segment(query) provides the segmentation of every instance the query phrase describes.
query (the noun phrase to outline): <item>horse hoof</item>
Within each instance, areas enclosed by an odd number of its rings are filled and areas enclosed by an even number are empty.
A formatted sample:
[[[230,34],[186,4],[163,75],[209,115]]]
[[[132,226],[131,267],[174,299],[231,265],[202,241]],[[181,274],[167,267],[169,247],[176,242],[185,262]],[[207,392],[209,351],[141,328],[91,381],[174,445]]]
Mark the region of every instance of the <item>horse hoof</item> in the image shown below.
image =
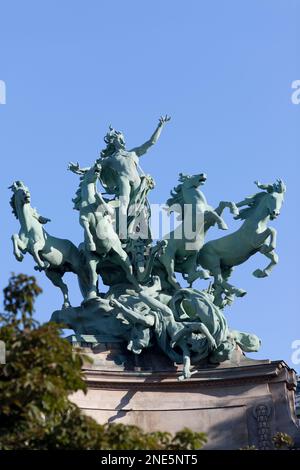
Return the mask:
[[[205,270],[202,270],[201,272],[200,279],[202,279],[206,280],[210,279],[210,275],[209,271]]]
[[[71,308],[71,304],[69,302],[65,302],[62,306],[62,310],[67,310],[65,309]]]
[[[254,276],[257,278],[264,278],[268,276],[268,274],[264,271],[260,269],[256,269],[253,273],[253,277]]]
[[[224,301],[225,299],[226,304],[224,305],[231,306],[233,304],[235,296],[232,294],[228,294],[230,295],[226,295]]]
[[[88,294],[86,298],[82,301],[82,305],[85,305],[89,303],[94,301],[98,302],[101,301],[101,297],[100,297],[95,293],[91,293],[93,294]]]
[[[226,223],[223,223],[218,225],[219,229],[224,230],[228,230],[228,227]]]
[[[25,257],[21,254],[19,255],[17,255],[15,256],[17,261],[22,262],[24,258]]]
[[[242,289],[238,289],[236,290],[235,291],[235,295],[238,297],[244,297],[247,293],[248,292]]]
[[[262,254],[266,254],[272,252],[274,249],[275,248],[269,245],[262,245],[260,249],[260,251]]]

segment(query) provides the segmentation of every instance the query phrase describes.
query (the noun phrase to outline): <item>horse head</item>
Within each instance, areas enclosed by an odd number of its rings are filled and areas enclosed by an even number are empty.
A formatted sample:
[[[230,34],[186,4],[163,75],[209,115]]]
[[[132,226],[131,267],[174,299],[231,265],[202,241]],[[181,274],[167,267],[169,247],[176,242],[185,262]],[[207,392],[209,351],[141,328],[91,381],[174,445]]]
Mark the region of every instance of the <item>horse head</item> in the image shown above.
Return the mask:
[[[101,172],[101,167],[100,163],[96,162],[95,163],[95,164],[90,168],[86,170],[85,171],[82,177],[82,181],[87,184],[94,183],[96,183],[98,179],[99,180]]]
[[[89,193],[94,197],[96,190],[96,184],[100,177],[102,168],[99,162],[96,161],[94,165],[90,168],[86,169],[80,169],[76,170],[76,173],[81,175],[80,183],[75,196],[72,200],[74,203],[74,209],[79,210],[81,206],[83,201],[89,198]]]
[[[26,187],[22,181],[16,181],[8,188],[12,190],[13,194],[13,195],[10,201],[10,204],[12,207],[14,215],[18,218],[18,213],[17,215],[18,208],[22,207],[26,204],[30,204],[31,200],[31,196],[28,187]]]
[[[286,190],[286,186],[284,182],[280,179],[279,179],[273,184],[272,191],[269,191],[267,196],[266,197],[266,202],[270,218],[272,220],[276,219],[280,214],[281,208],[284,201],[284,197]]]
[[[197,174],[193,175],[187,175],[180,173],[179,177],[179,181],[182,183],[182,187],[183,189],[196,188],[205,183],[207,179],[207,175],[204,173]]]
[[[180,172],[179,177],[179,183],[171,192],[171,197],[167,200],[166,204],[168,207],[168,212],[178,212],[179,216],[178,220],[182,220],[182,211],[185,204],[193,204],[199,202],[199,195],[203,201],[202,202],[206,204],[206,200],[205,197],[199,189],[197,189],[199,186],[204,184],[207,178],[207,174],[203,173],[192,175],[186,175]]]
[[[286,191],[286,186],[282,180],[278,180],[273,184],[259,184],[258,188],[259,187],[265,190],[246,198],[242,203],[237,203],[237,207],[248,206],[241,210],[235,218],[237,220],[245,220],[251,218],[255,214],[259,216],[261,220],[268,216],[272,221],[279,216],[280,212],[284,199],[284,195]]]

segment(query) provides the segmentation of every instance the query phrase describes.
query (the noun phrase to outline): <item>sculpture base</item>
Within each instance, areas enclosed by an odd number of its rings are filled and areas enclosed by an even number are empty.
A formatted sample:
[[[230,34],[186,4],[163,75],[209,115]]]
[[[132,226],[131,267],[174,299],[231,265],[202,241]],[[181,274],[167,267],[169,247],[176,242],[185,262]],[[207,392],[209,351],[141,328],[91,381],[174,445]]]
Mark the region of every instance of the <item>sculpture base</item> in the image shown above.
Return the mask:
[[[255,361],[237,355],[235,365],[231,362],[216,366],[203,363],[194,370],[191,380],[179,381],[181,367],[170,363],[164,355],[156,351],[146,350],[138,357],[128,351],[123,343],[106,343],[96,336],[74,335],[69,338],[74,345],[81,347],[84,353],[90,355],[94,360],[93,365],[84,365],[84,373],[88,388],[86,395],[81,392],[74,393],[71,398],[83,411],[100,423],[113,422],[136,425],[149,432],[156,430],[174,432],[186,427],[196,431],[206,432],[208,437],[207,449],[237,449],[253,445],[260,449],[272,449],[272,436],[279,432],[286,432],[300,445],[300,432],[299,423],[296,417],[294,399],[296,384],[296,373],[282,361]]]

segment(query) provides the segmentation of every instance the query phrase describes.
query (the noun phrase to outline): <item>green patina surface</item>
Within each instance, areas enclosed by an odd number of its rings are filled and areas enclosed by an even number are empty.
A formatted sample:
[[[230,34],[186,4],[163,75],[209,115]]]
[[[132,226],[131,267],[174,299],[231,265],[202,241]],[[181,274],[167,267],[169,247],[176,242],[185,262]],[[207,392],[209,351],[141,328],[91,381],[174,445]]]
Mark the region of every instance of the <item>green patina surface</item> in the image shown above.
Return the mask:
[[[15,257],[20,262],[28,251],[36,263],[35,269],[42,271],[63,294],[63,308],[52,315],[52,320],[67,324],[77,334],[126,342],[129,350],[137,354],[154,344],[173,361],[184,364],[182,379],[191,377],[190,365],[205,359],[213,363],[229,360],[238,348],[245,352],[258,351],[261,341],[254,335],[229,329],[224,310],[238,297],[243,297],[247,291],[228,282],[233,269],[259,252],[270,261],[266,268],[255,270],[253,274],[260,278],[268,276],[278,261],[276,251],[276,230],[268,224],[279,216],[286,189],[281,179],[272,184],[255,183],[259,191],[239,202],[223,201],[215,208],[209,205],[202,190],[208,175],[202,173],[187,175],[179,174],[178,184],[174,187],[166,204],[169,213],[175,213],[179,222],[173,231],[155,244],[152,239],[150,228],[151,210],[147,195],[155,186],[153,178],[142,171],[138,160],[159,140],[162,129],[171,118],[163,116],[152,135],[145,143],[130,150],[126,150],[124,134],[110,127],[104,139],[106,146],[96,161],[89,168],[82,168],[79,163],[69,163],[69,170],[80,177],[78,189],[73,199],[74,207],[79,213],[79,221],[83,229],[83,242],[77,247],[70,241],[51,236],[43,226],[51,220],[40,215],[31,205],[31,193],[22,181],[15,181],[11,187],[12,192],[11,205],[20,225],[20,232],[12,236]],[[209,229],[215,225],[221,230],[227,230],[228,226],[222,215],[225,208],[242,224],[234,233],[206,242],[205,238]],[[74,308],[70,305],[67,285],[63,282],[63,276],[69,270],[77,276],[83,299],[82,305]],[[192,288],[196,279],[208,280],[206,288],[199,290]],[[109,288],[105,294],[101,292],[99,277]],[[190,287],[181,286],[180,274]]]

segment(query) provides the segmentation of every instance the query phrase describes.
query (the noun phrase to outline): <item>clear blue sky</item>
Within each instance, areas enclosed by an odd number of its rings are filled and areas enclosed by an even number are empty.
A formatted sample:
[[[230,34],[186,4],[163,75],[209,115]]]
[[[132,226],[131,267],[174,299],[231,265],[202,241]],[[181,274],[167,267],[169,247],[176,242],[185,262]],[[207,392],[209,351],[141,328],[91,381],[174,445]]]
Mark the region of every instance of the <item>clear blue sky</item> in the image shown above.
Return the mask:
[[[237,201],[254,191],[253,180],[271,181],[281,176],[289,187],[281,216],[272,225],[278,229],[278,252],[281,262],[268,279],[255,279],[250,275],[254,269],[265,265],[266,259],[260,255],[235,270],[233,282],[248,291],[248,295],[236,302],[227,315],[232,328],[254,332],[262,338],[262,350],[251,357],[284,359],[291,365],[291,342],[300,338],[299,285],[298,267],[299,263],[299,135],[300,107],[291,103],[291,83],[300,78],[299,45],[300,0],[126,0],[63,0],[25,1],[5,0],[0,3],[0,79],[7,83],[7,105],[0,105],[0,131],[1,265],[1,286],[5,285],[11,271],[33,273],[33,261],[28,254],[21,265],[13,257],[10,236],[20,228],[10,211],[8,185],[20,178],[30,187],[34,204],[42,214],[52,219],[47,229],[53,235],[69,238],[77,244],[82,240],[82,230],[78,224],[78,213],[73,211],[71,200],[77,187],[77,178],[65,170],[69,160],[80,161],[83,166],[94,161],[103,145],[102,139],[109,123],[125,132],[129,147],[142,143],[152,132],[161,113],[169,113],[172,119],[157,145],[143,158],[142,167],[155,178],[157,185],[151,196],[152,202],[164,203],[180,171],[188,173],[206,171],[209,178],[204,189],[209,201],[213,205],[224,199]],[[38,317],[45,321],[61,304],[61,295],[41,273],[36,275],[45,292],[37,304]],[[72,305],[78,305],[81,299],[73,276],[69,275]],[[225,218],[233,231],[240,225],[226,213]],[[215,228],[210,236],[221,236]]]

